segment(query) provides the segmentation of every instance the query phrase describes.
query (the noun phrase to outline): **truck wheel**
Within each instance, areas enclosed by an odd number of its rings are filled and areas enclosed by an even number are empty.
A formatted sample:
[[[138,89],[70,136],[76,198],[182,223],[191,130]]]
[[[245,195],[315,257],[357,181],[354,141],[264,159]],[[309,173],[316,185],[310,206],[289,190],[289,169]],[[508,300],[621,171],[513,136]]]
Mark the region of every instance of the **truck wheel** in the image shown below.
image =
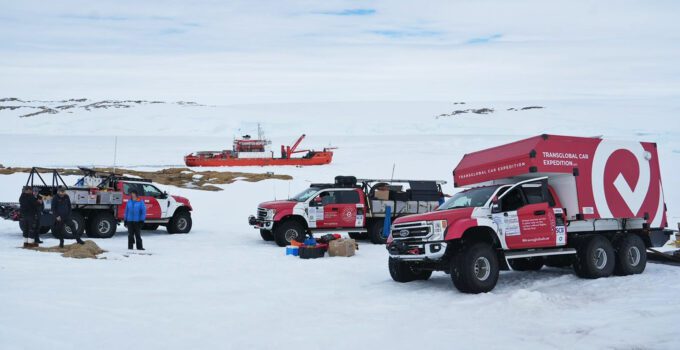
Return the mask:
[[[382,235],[383,232],[384,220],[376,220],[371,223],[369,229],[368,234],[371,242],[375,244],[386,244],[387,238]]]
[[[538,271],[543,267],[544,263],[544,257],[530,257],[532,258],[509,259],[509,264],[512,269],[516,271]]]
[[[574,265],[574,270],[578,277],[593,279],[610,276],[614,270],[615,264],[615,252],[609,240],[603,236],[599,235],[592,235],[584,238],[578,244],[576,258]]]
[[[142,230],[146,230],[151,231],[157,230],[159,226],[159,224],[143,224],[142,226]]]
[[[274,237],[272,232],[270,231],[261,229],[260,232],[260,234],[263,240],[266,241],[270,241],[274,240]]]
[[[71,225],[64,225],[63,233],[64,239],[74,239],[76,235],[81,238],[85,229],[85,219],[80,212],[74,211],[71,215]]]
[[[463,293],[482,293],[491,291],[496,285],[499,275],[499,264],[497,255],[493,248],[487,243],[479,242],[463,248],[455,254],[451,261],[451,278],[456,288]]]
[[[117,227],[117,223],[112,213],[103,212],[96,215],[88,220],[88,228],[87,233],[88,237],[97,238],[110,238],[114,236],[116,232]]]
[[[284,247],[290,244],[294,240],[300,242],[304,241],[305,237],[305,232],[304,228],[301,224],[296,221],[292,220],[288,220],[283,222],[274,229],[274,237],[275,241],[280,247]]]
[[[41,226],[39,229],[39,234],[42,235],[47,234],[51,229],[51,227],[47,226]]]
[[[427,280],[431,277],[432,271],[415,268],[413,263],[411,263],[390,257],[388,263],[389,271],[391,276],[393,280],[397,282],[404,283],[411,282],[417,280]]]
[[[357,240],[364,240],[368,238],[369,238],[369,236],[367,232],[350,232],[349,235],[350,238]]]
[[[169,234],[185,233],[189,233],[192,227],[192,219],[190,213],[185,210],[181,210],[183,211],[176,212],[170,220],[167,226],[167,230]]]
[[[632,234],[625,234],[621,239],[616,240],[614,244],[616,259],[614,274],[622,276],[642,273],[646,266],[646,248],[644,243],[639,236]]]

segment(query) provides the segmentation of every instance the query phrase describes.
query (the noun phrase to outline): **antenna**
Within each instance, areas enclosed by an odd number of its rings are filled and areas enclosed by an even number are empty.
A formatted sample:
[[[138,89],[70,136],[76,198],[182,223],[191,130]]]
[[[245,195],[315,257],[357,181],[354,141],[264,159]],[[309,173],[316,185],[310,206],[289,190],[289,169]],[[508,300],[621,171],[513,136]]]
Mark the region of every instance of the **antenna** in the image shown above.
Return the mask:
[[[391,181],[393,181],[394,177],[395,170],[396,164],[397,163],[393,163],[392,173],[391,177]]]
[[[288,181],[288,197],[286,197],[290,199],[291,198],[290,193],[290,187],[291,189],[290,185],[290,181]]]
[[[113,167],[113,171],[111,172],[115,173],[117,158],[117,136],[114,136],[114,152]]]

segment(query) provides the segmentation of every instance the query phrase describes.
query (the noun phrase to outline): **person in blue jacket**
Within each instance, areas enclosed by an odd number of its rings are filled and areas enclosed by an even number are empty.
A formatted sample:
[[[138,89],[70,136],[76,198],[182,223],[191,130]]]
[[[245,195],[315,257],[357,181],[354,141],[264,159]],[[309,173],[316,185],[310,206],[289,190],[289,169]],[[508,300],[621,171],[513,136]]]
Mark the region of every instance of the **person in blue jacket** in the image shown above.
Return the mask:
[[[128,229],[128,249],[132,250],[136,241],[137,250],[144,250],[141,235],[141,229],[146,217],[146,209],[144,201],[138,198],[138,194],[136,190],[133,190],[129,192],[131,197],[127,202],[125,211],[124,220],[125,225]]]

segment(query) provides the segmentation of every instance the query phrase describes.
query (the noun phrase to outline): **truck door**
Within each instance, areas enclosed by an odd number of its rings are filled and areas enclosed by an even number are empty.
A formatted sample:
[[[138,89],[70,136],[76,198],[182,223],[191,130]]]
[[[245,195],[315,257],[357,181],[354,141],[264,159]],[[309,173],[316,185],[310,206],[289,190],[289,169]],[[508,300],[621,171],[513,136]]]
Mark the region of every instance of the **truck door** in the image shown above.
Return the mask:
[[[170,202],[168,196],[152,184],[143,184],[145,200],[148,200],[147,214],[150,208],[153,211],[155,216],[152,218],[166,218]]]
[[[547,182],[534,182],[513,186],[500,196],[500,212],[492,215],[502,234],[508,249],[524,249],[544,247],[554,247],[565,243],[558,244],[556,237],[556,220],[554,211],[549,200],[545,197],[542,186],[546,186],[547,192]],[[540,195],[536,196],[537,191]]]
[[[358,190],[353,189],[351,190],[332,190],[322,191],[310,204],[315,203],[316,208],[314,210],[310,205],[310,210],[316,211],[316,228],[354,228],[359,224],[361,228],[364,223],[364,210]],[[359,219],[357,215],[358,208],[360,212]]]
[[[138,194],[139,199],[145,203],[146,209],[146,218],[147,220],[151,219],[152,220],[161,218],[161,211],[160,206],[157,200],[147,194],[144,187],[147,184],[133,183],[126,182],[123,186],[124,192],[124,197],[123,201],[125,206],[130,197],[129,193],[134,189]],[[123,207],[122,209],[124,213],[125,208]]]

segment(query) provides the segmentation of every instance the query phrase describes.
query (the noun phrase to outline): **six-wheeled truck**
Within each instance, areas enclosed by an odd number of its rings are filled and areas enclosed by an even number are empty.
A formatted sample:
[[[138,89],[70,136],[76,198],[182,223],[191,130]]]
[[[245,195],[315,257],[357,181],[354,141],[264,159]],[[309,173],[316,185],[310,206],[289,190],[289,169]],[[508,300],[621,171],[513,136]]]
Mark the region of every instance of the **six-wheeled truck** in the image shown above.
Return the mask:
[[[144,201],[147,208],[147,217],[144,224],[143,229],[154,230],[161,225],[166,226],[169,233],[187,233],[191,230],[192,224],[191,214],[192,208],[187,198],[176,196],[172,196],[159,190],[150,180],[109,173],[100,173],[90,169],[82,168],[84,175],[74,186],[68,186],[56,170],[32,168],[25,186],[30,186],[36,195],[40,195],[44,201],[45,215],[49,215],[51,199],[56,193],[58,187],[63,186],[71,201],[72,207],[72,222],[64,227],[66,238],[73,238],[74,234],[82,235],[84,233],[93,238],[109,238],[115,235],[118,224],[124,220],[125,205],[130,198],[130,191],[136,190],[140,199]],[[18,203],[0,203],[0,216],[7,219],[18,221],[20,217]],[[48,184],[40,174],[40,171],[49,171],[52,175],[52,181]],[[43,235],[50,231],[50,226],[41,226],[40,231]],[[43,225],[50,220],[41,220]]]
[[[595,278],[643,273],[646,265],[646,248],[663,245],[668,239],[666,213],[656,143],[626,142],[594,138],[542,135],[465,155],[454,171],[454,186],[468,188],[451,197],[435,211],[395,219],[388,239],[389,271],[394,281],[403,282],[428,279],[434,270],[449,273],[456,288],[463,292],[472,293],[488,292],[495,287],[501,269],[540,270],[544,265],[565,267],[572,266],[578,277]]]
[[[347,232],[352,238],[361,239],[369,238],[373,243],[382,244],[386,242],[383,231],[386,214],[389,210],[391,218],[431,211],[436,207],[443,196],[441,186],[445,181],[394,180],[374,179],[357,179],[352,176],[337,176],[334,183],[320,184],[313,184],[307,189],[290,199],[260,203],[256,216],[249,216],[249,224],[260,230],[261,237],[266,241],[274,240],[279,246],[286,246],[293,240],[302,241],[307,234],[335,232]]]

